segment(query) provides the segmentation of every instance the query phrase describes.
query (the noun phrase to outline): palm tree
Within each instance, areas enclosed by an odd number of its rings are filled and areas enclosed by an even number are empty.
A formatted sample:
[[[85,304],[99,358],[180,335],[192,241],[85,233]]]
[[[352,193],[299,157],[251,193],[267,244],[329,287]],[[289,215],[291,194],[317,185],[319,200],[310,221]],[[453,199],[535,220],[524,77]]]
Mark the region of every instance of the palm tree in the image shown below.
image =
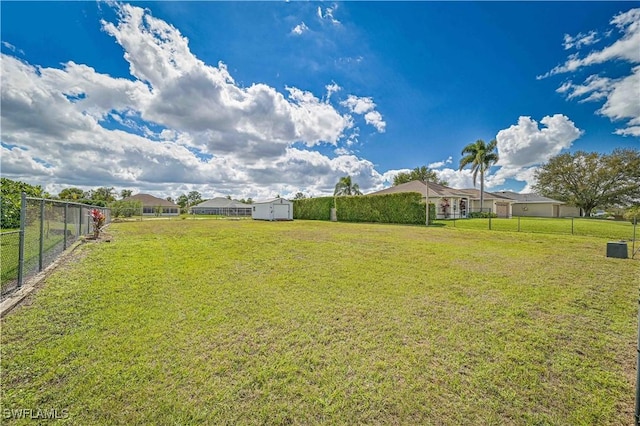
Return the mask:
[[[336,185],[334,192],[334,196],[353,195],[362,195],[362,194],[357,183],[352,183],[352,180],[350,176],[346,176],[341,178]]]
[[[463,156],[460,162],[460,171],[468,165],[470,164],[473,174],[474,187],[475,185],[478,172],[480,173],[480,211],[483,212],[484,200],[484,173],[500,159],[496,151],[497,143],[495,139],[487,144],[482,140],[481,139],[464,147],[461,153]]]

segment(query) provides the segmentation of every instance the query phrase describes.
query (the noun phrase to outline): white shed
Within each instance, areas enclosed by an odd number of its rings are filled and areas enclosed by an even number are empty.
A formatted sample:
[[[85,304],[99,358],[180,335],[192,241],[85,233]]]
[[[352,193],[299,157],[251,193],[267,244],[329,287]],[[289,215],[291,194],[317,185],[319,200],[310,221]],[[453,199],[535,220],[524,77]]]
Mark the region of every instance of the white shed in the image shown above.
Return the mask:
[[[252,205],[252,219],[273,221],[284,220],[293,220],[293,203],[288,200],[280,198],[276,198],[263,201],[254,202]]]

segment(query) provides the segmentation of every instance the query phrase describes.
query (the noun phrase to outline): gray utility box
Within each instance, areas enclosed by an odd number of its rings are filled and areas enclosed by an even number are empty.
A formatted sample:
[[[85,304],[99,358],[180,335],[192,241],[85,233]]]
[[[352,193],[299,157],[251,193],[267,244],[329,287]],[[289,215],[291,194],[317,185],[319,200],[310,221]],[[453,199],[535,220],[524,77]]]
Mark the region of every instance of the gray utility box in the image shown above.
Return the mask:
[[[620,258],[624,259],[628,258],[628,250],[627,243],[623,241],[619,242],[611,242],[607,243],[607,257]]]

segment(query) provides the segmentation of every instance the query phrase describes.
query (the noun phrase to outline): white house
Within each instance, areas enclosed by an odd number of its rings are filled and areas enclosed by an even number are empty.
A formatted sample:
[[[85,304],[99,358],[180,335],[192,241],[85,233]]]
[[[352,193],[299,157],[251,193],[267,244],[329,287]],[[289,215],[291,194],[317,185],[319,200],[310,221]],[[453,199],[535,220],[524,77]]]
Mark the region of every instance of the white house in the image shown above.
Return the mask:
[[[448,219],[467,218],[471,212],[480,212],[480,191],[476,189],[455,189],[432,182],[428,182],[429,202],[435,206],[437,219]],[[495,213],[498,217],[505,218],[511,217],[511,208],[512,200],[502,196],[490,193],[484,191],[484,204],[482,211]],[[424,181],[415,180],[395,186],[393,186],[367,195],[375,195],[408,192],[415,192],[421,194],[425,199],[427,194],[427,187]]]
[[[526,193],[522,194],[509,191],[502,191],[495,193],[514,200],[513,209],[513,216],[557,217],[580,217],[581,213],[578,207],[568,205],[561,201],[556,200],[533,193]]]
[[[293,204],[291,201],[281,198],[276,198],[262,201],[257,201],[252,204],[252,219],[263,220],[276,221],[293,220]]]

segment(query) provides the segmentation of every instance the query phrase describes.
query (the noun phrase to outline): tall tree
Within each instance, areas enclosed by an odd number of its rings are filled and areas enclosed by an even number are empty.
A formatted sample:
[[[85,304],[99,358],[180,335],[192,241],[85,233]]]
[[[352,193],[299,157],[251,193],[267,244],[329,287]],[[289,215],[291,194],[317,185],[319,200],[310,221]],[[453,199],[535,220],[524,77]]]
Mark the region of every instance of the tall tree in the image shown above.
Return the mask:
[[[114,192],[115,194],[115,188],[111,187],[101,187],[90,191],[86,194],[89,199],[93,201],[102,201],[107,203],[115,201]]]
[[[82,189],[75,187],[69,187],[71,188],[66,188],[61,191],[57,196],[62,200],[76,201],[84,198],[85,193]]]
[[[625,206],[640,202],[640,151],[636,149],[616,149],[610,154],[589,153],[582,151],[558,155],[542,166],[535,172],[536,184],[533,186],[534,190],[545,196],[563,201],[581,208],[587,217],[595,207]]]
[[[471,165],[471,169],[473,173],[473,181],[475,186],[478,173],[480,174],[480,209],[482,213],[484,205],[484,173],[500,159],[496,150],[497,146],[497,142],[495,139],[487,144],[482,140],[480,139],[464,147],[461,153],[463,156],[460,162],[460,170],[463,170],[467,165]]]
[[[201,202],[202,198],[201,194],[197,191],[190,191],[188,195],[187,195],[189,207],[197,204]]]
[[[123,189],[122,191],[121,189],[120,195],[121,199],[123,199],[132,196],[132,190],[128,189]]]
[[[176,199],[176,204],[178,204],[182,210],[186,209],[189,205],[189,200],[187,196],[188,195],[182,194]]]
[[[303,199],[307,198],[305,194],[301,192],[297,192],[294,197],[294,200]]]
[[[353,183],[351,176],[343,176],[338,182],[335,187],[334,192],[334,196],[362,195],[362,194],[357,183]]]
[[[398,185],[416,180],[434,182],[441,185],[448,185],[448,181],[438,178],[438,177],[435,171],[425,166],[415,168],[409,172],[401,172],[394,176],[393,183],[393,187]]]

